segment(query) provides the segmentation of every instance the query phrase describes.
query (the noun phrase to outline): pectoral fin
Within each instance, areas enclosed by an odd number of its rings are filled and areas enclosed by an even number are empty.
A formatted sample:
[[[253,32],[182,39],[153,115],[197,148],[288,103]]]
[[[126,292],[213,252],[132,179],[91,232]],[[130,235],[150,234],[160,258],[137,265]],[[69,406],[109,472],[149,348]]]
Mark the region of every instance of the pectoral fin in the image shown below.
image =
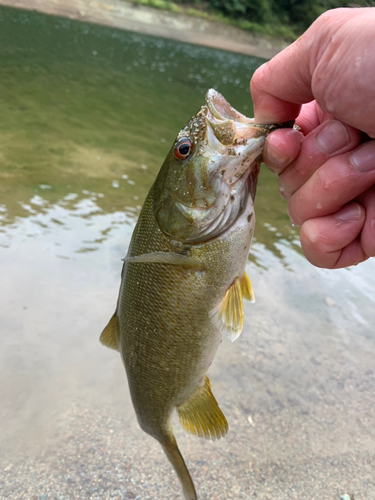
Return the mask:
[[[212,393],[209,379],[205,376],[205,382],[203,386],[199,386],[185,403],[177,408],[178,417],[183,428],[190,433],[202,437],[214,440],[219,438],[225,436],[228,430],[228,424],[226,419],[219,407],[215,398]]]
[[[204,266],[200,262],[189,257],[185,255],[172,252],[154,252],[152,253],[142,254],[137,256],[127,257],[122,260],[126,263],[156,263],[173,265],[180,266],[191,269],[199,270],[203,270]]]
[[[118,342],[118,324],[116,316],[116,312],[111,318],[109,322],[103,331],[100,337],[100,342],[107,347],[119,351]]]
[[[228,289],[222,300],[217,307],[211,310],[209,314],[214,325],[233,342],[238,338],[241,333],[243,325],[243,299],[249,300],[251,302],[255,302],[254,294],[252,288],[250,280],[245,271],[242,276],[234,281]]]

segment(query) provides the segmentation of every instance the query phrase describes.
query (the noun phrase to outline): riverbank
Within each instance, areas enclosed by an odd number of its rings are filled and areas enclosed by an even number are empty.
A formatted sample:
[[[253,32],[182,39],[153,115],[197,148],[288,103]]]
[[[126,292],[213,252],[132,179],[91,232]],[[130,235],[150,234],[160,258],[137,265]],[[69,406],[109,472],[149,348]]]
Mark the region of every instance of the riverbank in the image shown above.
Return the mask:
[[[270,59],[286,46],[287,42],[256,34],[249,33],[233,26],[218,22],[199,18],[178,13],[172,13],[138,5],[121,0],[0,0],[0,5],[36,11],[52,15],[61,16],[86,22],[94,23],[155,36],[172,39],[184,42],[237,52],[266,59]]]

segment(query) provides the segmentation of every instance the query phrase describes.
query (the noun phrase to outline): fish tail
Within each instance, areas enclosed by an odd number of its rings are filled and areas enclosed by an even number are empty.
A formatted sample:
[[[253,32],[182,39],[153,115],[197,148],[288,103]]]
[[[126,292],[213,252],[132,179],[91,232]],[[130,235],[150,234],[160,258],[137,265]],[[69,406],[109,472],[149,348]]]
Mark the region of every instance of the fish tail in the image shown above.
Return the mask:
[[[178,447],[174,436],[170,435],[167,440],[160,441],[161,444],[169,460],[173,466],[181,483],[183,490],[184,496],[186,500],[197,500],[197,496],[195,488],[191,477],[181,453]]]

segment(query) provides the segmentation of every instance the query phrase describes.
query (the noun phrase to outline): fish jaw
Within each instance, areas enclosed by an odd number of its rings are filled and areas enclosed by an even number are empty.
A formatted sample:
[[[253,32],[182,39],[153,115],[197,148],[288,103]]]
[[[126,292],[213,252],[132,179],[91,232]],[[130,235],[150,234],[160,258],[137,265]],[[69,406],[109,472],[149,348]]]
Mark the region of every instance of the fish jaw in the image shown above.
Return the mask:
[[[206,117],[207,123],[207,140],[210,150],[217,152],[211,155],[211,162],[218,166],[218,173],[221,174],[222,181],[230,185],[234,184],[251,166],[262,154],[263,149],[266,137],[269,132],[270,126],[254,124],[254,118],[249,118],[234,109],[221,94],[213,89],[210,89],[206,95],[206,99],[207,113]]]
[[[226,150],[211,154],[209,162],[217,166],[217,175],[220,175],[221,183],[233,187],[246,172],[251,170],[252,166],[260,159],[263,150],[266,136],[258,134],[256,127],[249,127],[245,130],[241,128],[241,132],[246,132],[247,139],[242,137],[236,138],[234,143],[226,147]],[[217,139],[212,133],[208,133],[211,144]],[[226,189],[221,186],[221,190]]]
[[[207,91],[205,98],[206,104],[212,116],[213,117],[220,120],[231,120],[237,122],[242,122],[246,123],[250,121],[254,122],[254,120],[247,117],[238,111],[233,108],[220,93],[212,88]]]

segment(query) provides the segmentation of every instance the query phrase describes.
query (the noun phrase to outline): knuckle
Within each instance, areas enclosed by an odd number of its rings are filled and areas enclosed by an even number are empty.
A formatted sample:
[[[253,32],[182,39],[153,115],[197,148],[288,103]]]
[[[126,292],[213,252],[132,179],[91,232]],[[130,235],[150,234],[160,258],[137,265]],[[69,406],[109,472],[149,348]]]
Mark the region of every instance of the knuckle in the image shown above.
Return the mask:
[[[310,173],[311,169],[311,167],[309,163],[304,156],[300,156],[297,161],[295,161],[293,165],[295,173],[296,173],[298,177],[305,179]]]
[[[328,159],[323,165],[316,170],[314,177],[314,191],[323,201],[328,199],[332,202],[336,202],[348,191],[349,187],[354,186],[358,177],[349,164],[349,155],[346,153]]]
[[[329,170],[325,168],[319,168],[316,172],[316,181],[317,183],[318,191],[321,192],[323,197],[325,197],[326,196],[328,192],[330,192],[332,185],[332,181],[330,178],[329,174]]]
[[[330,10],[329,10],[325,12],[318,17],[317,21],[322,24],[330,23],[333,17],[336,17],[336,13],[334,11]]]

